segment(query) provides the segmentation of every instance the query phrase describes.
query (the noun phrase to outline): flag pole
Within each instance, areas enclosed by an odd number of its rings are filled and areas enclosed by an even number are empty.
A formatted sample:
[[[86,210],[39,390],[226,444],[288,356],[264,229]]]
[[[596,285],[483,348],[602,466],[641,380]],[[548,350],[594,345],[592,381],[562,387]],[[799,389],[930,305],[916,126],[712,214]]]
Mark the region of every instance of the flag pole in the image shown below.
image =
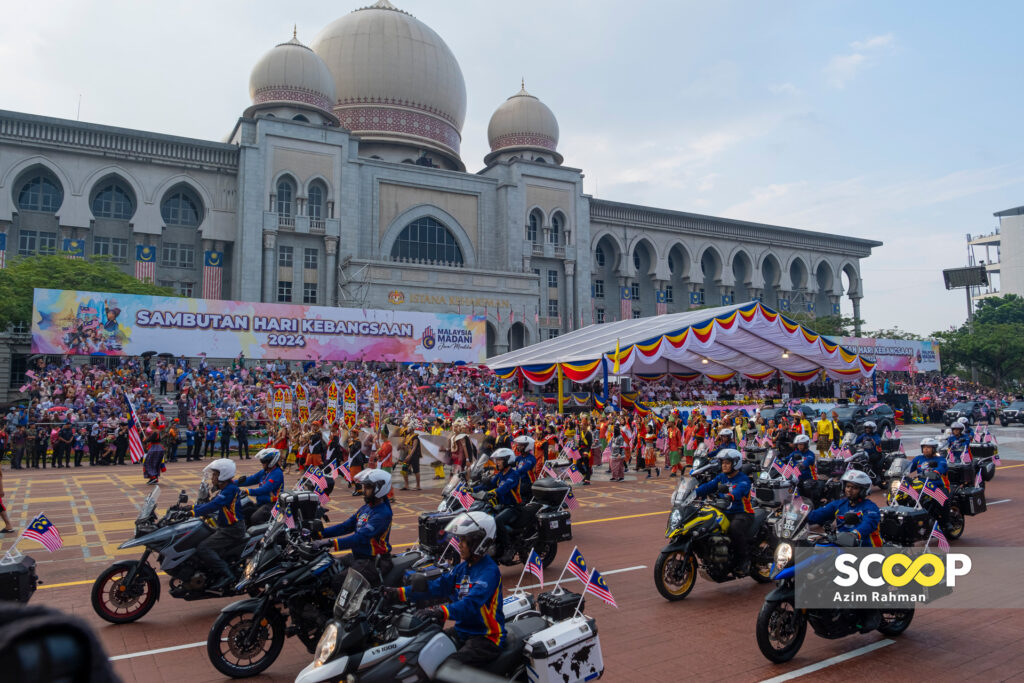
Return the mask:
[[[574,617],[578,614],[582,615],[581,611],[580,611],[583,604],[584,598],[591,581],[593,578],[594,573],[596,573],[596,568],[592,569],[585,584],[584,589],[581,594],[579,602],[578,602],[574,611]]]
[[[568,566],[568,562],[567,562],[555,583],[555,588],[552,590],[558,590],[560,582],[562,579]],[[570,554],[570,560],[578,549],[578,546],[574,546],[573,550]]]
[[[521,590],[521,582],[525,575],[526,571],[526,565],[524,562],[524,566],[517,583],[513,591],[513,594],[518,594]],[[527,562],[529,562],[532,558],[532,554],[528,557]]]

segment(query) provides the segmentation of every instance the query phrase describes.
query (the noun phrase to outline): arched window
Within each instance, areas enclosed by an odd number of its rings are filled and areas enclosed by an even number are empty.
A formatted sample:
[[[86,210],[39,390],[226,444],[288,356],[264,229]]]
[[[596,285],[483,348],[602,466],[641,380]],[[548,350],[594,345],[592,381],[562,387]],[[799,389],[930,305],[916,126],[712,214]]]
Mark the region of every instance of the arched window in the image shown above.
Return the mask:
[[[19,210],[55,213],[61,206],[63,199],[63,191],[59,181],[49,172],[43,169],[39,169],[26,176],[20,186],[17,202]]]
[[[294,184],[289,178],[283,177],[278,181],[276,199],[276,209],[278,214],[282,216],[289,216],[293,215]]]
[[[92,199],[92,213],[97,218],[102,218],[120,220],[130,220],[135,210],[135,203],[130,189],[122,182],[118,180],[112,180],[101,184]]]
[[[309,123],[309,119],[303,115],[299,114],[294,116],[293,115],[292,120],[295,121],[300,122]]]
[[[432,217],[422,217],[405,227],[394,244],[391,255],[392,259],[403,259],[435,261],[447,265],[462,265],[464,261],[460,247],[452,234],[447,228]]]
[[[564,219],[561,214],[557,213],[551,217],[551,222],[550,243],[555,244],[560,244],[561,242],[562,231],[564,227]]]
[[[673,255],[669,254],[668,260],[668,264],[670,273],[674,275],[676,272],[675,265],[675,261]]]
[[[325,213],[325,206],[324,199],[326,194],[323,185],[318,181],[311,184],[308,191],[308,214],[311,219],[319,220],[323,220]]]
[[[541,218],[538,212],[535,211],[530,214],[527,229],[527,239],[533,243],[537,244],[541,222]]]
[[[200,223],[202,214],[201,204],[196,196],[188,188],[180,187],[174,189],[166,195],[161,205],[161,213],[166,226],[197,227]]]
[[[633,255],[633,260],[634,268],[639,272],[641,268],[641,260],[639,252],[639,249],[635,249]]]
[[[605,254],[603,249],[600,245],[596,247],[595,254],[595,261],[598,267],[605,267],[606,261]]]

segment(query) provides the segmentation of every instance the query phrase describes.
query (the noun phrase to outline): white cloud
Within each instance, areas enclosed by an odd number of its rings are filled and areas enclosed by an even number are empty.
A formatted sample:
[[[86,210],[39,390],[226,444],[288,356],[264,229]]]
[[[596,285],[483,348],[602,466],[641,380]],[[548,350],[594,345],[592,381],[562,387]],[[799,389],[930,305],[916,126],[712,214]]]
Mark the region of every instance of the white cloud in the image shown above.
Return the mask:
[[[849,54],[833,56],[823,70],[828,84],[836,89],[842,89],[865,67],[873,63],[876,56],[879,52],[893,47],[896,42],[892,33],[871,37],[863,41],[854,41],[849,45],[854,51]]]
[[[800,93],[800,90],[792,83],[787,82],[785,83],[769,85],[769,90],[772,94],[781,95],[796,95]]]
[[[864,41],[856,41],[850,44],[854,50],[862,51],[892,47],[895,43],[895,39],[892,33],[872,37]]]

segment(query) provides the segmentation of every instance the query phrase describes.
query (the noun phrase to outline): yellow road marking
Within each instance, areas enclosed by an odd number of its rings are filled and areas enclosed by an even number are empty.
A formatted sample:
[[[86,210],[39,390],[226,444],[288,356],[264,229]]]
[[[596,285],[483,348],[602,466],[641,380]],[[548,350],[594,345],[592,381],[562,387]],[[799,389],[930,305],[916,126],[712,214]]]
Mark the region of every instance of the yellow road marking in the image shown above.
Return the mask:
[[[1000,470],[1013,468],[1020,467],[1024,467],[1024,464],[1016,464],[1018,465],[1002,466],[1002,465],[997,468],[997,470]]]
[[[35,504],[40,503],[69,502],[73,500],[71,496],[54,496],[52,497],[37,497],[27,498],[22,501],[25,503]]]

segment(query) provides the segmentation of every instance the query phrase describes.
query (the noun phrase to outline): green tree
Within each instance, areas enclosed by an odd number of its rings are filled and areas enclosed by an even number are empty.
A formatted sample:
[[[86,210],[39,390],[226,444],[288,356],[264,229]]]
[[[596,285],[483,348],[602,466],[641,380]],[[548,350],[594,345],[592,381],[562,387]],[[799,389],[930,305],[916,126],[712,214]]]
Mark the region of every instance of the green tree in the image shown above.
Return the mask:
[[[839,315],[814,317],[806,313],[799,312],[783,314],[788,318],[821,335],[832,337],[853,337],[857,321],[851,317]]]
[[[882,339],[911,340],[923,340],[925,338],[918,334],[908,331],[896,326],[897,327],[878,329],[880,330],[863,331],[862,336],[866,337]]]
[[[117,293],[178,296],[173,290],[140,281],[130,275],[124,273],[115,265],[104,259],[83,260],[66,258],[62,255],[48,255],[13,259],[6,268],[0,271],[0,329],[5,329],[15,323],[29,323],[32,315],[34,288],[77,290]]]
[[[978,303],[974,321],[975,325],[981,325],[993,323],[1002,324],[1024,324],[1024,298],[1012,293],[1002,297],[990,297],[981,299]]]
[[[1012,294],[1002,297],[990,297],[980,301],[972,324],[965,323],[953,330],[937,332],[931,335],[940,342],[940,351],[943,367],[948,372],[955,372],[966,377],[973,363],[986,382],[1000,387],[1024,379],[1024,298]]]

